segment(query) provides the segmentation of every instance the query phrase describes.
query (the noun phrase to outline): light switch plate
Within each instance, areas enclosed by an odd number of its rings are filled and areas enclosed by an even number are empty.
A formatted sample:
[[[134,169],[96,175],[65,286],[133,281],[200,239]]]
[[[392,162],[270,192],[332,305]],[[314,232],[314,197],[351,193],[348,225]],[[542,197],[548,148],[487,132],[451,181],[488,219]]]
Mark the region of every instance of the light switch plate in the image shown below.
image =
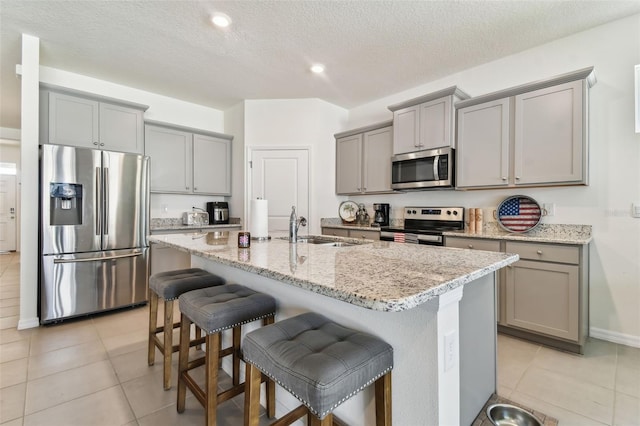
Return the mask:
[[[632,204],[632,217],[636,218],[640,218],[640,201],[639,201]]]

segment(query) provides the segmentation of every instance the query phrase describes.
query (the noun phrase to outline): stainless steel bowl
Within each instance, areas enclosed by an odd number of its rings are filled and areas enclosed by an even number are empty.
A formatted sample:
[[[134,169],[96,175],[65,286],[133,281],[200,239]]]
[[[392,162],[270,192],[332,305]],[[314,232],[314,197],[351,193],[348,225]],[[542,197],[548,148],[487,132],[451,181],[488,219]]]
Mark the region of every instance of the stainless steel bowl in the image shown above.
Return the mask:
[[[518,407],[508,404],[493,404],[487,408],[486,414],[493,425],[498,426],[541,426],[544,424],[532,414]]]

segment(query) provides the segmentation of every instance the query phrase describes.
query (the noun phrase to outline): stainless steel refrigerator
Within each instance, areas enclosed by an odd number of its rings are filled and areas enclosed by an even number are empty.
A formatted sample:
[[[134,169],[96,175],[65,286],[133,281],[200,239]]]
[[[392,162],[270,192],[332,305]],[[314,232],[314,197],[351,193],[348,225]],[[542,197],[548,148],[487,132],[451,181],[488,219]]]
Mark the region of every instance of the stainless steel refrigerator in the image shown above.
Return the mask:
[[[148,276],[148,247],[147,243],[149,194],[148,181],[148,157],[140,155],[45,144],[41,146],[40,165],[40,255],[40,320],[42,324],[93,313],[147,302]]]

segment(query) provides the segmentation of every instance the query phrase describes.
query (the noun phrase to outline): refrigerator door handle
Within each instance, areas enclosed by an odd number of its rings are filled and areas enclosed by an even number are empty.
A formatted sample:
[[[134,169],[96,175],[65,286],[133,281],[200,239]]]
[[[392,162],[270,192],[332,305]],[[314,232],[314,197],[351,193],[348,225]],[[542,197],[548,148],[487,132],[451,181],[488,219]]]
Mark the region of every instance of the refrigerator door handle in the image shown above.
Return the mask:
[[[109,232],[109,168],[105,166],[104,171],[104,179],[103,177],[104,185],[104,202],[103,206],[104,210],[104,230],[103,234],[108,236]]]
[[[110,256],[104,257],[84,258],[76,259],[54,259],[54,264],[69,263],[73,263],[90,262],[111,260],[116,259],[134,257],[141,256],[142,254],[140,251],[135,253],[131,253],[127,254]]]
[[[96,166],[95,181],[96,189],[97,193],[95,199],[95,213],[96,235],[101,235],[102,231],[101,227],[102,223],[101,198],[102,199],[101,174],[101,168]]]

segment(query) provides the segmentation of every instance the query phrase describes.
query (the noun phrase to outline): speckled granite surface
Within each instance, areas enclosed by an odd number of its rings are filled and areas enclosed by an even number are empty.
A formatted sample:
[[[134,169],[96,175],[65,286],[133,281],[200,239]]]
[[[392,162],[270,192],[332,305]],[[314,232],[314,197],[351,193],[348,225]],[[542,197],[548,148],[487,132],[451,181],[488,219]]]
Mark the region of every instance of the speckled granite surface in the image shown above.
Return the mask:
[[[471,426],[493,426],[493,422],[490,421],[486,413],[487,408],[491,405],[499,403],[513,405],[523,409],[531,413],[542,422],[544,426],[557,426],[559,422],[554,418],[546,415],[538,411],[532,410],[521,404],[515,403],[505,398],[493,394],[491,398],[487,402],[472,424]]]
[[[541,224],[533,230],[525,233],[510,233],[501,229],[497,223],[487,223],[484,227],[483,231],[479,233],[470,233],[466,231],[443,232],[444,236],[454,236],[474,238],[480,238],[506,240],[568,244],[588,244],[592,239],[592,225],[586,225],[548,224]]]
[[[204,233],[153,235],[149,237],[149,241],[170,246],[213,261],[228,265],[369,309],[381,311],[400,311],[410,309],[462,285],[470,282],[518,260],[518,255],[494,252],[464,251],[449,248],[378,241],[346,247],[341,247],[304,243],[291,244],[276,234],[268,242],[251,242],[250,249],[238,249],[237,244],[238,231],[229,231],[228,238],[214,238],[213,234]],[[337,241],[362,242],[357,239],[322,236]]]
[[[150,231],[175,230],[183,230],[206,229],[231,228],[237,229],[240,224],[240,218],[229,218],[229,224],[219,225],[183,225],[181,218],[152,218],[150,221]]]
[[[443,235],[448,236],[456,236],[474,238],[538,242],[556,243],[563,244],[588,244],[592,239],[592,225],[550,224],[541,224],[534,230],[524,233],[511,233],[504,230],[495,222],[485,223],[482,233],[470,233],[467,231],[456,231],[444,232]],[[365,226],[347,225],[343,224],[340,218],[323,218],[321,221],[321,226],[326,227],[349,229],[355,229],[379,231],[378,227]],[[403,227],[403,219],[392,219],[391,226]]]

